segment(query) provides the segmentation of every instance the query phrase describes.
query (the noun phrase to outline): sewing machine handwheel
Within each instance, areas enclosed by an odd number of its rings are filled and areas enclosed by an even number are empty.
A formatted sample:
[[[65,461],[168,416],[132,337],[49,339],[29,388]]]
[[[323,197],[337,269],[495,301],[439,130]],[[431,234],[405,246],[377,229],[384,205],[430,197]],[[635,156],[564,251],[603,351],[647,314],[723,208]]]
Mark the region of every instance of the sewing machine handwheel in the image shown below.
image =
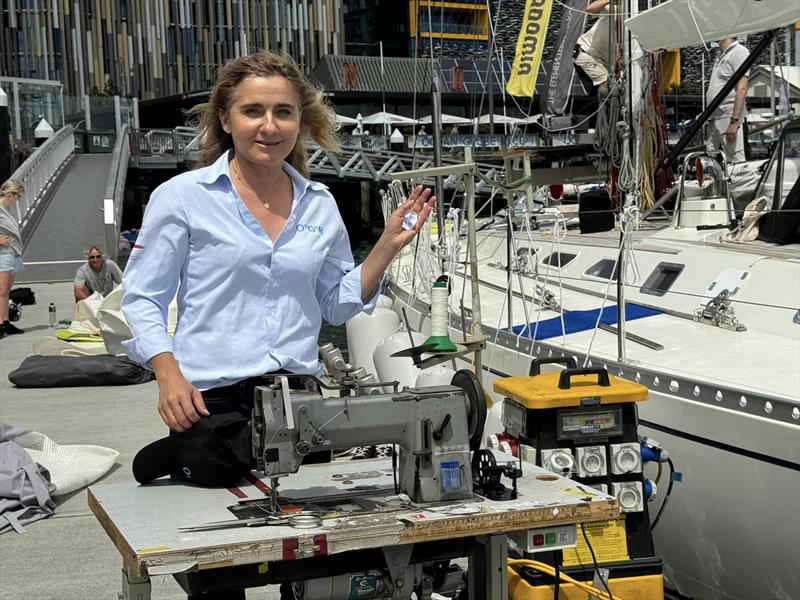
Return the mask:
[[[500,471],[497,467],[496,459],[491,451],[487,449],[479,449],[474,452],[472,460],[472,472],[474,485],[482,489],[490,489],[499,484],[501,475]]]
[[[481,445],[487,413],[486,401],[483,389],[480,383],[474,373],[465,369],[456,372],[451,381],[451,385],[461,388],[465,393],[469,401],[469,439],[470,449],[474,451],[479,449]]]

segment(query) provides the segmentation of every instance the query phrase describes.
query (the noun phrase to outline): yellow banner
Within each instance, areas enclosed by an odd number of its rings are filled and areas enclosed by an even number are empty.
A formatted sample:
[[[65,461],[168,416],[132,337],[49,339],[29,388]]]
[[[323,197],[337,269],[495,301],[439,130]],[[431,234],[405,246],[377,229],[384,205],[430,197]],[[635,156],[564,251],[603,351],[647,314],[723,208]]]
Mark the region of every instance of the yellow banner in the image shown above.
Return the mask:
[[[510,78],[506,86],[507,92],[515,96],[533,97],[552,6],[552,0],[526,0],[522,25],[520,31]]]

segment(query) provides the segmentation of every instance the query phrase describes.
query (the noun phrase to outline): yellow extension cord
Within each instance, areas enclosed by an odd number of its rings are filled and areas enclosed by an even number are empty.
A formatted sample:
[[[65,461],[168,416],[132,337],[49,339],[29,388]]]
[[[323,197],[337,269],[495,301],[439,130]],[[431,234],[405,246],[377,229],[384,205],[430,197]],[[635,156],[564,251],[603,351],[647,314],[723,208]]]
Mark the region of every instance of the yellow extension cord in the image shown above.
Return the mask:
[[[588,593],[596,596],[602,600],[612,600],[607,592],[598,589],[587,583],[574,579],[562,572],[559,572],[559,578],[563,581],[570,583],[576,586],[580,589]],[[510,566],[516,565],[529,567],[551,576],[555,576],[555,568],[546,563],[529,559],[509,559],[506,563]],[[623,600],[617,596],[614,596],[614,600]]]

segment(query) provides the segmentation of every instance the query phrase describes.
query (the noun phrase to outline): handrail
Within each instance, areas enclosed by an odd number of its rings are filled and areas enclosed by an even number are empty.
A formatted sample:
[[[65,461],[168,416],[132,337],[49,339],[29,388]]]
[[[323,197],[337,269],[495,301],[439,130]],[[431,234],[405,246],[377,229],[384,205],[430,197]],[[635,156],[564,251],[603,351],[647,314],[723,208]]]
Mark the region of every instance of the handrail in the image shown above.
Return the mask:
[[[123,204],[125,185],[130,156],[129,128],[126,123],[119,129],[114,147],[103,199],[104,224],[106,251],[107,256],[113,260],[117,260],[119,233]]]
[[[12,179],[24,185],[25,191],[21,199],[15,206],[16,214],[22,235],[23,241],[30,238],[30,230],[36,221],[35,217],[43,199],[54,182],[74,152],[74,134],[72,125],[66,125],[40,146],[23,162],[11,176]]]

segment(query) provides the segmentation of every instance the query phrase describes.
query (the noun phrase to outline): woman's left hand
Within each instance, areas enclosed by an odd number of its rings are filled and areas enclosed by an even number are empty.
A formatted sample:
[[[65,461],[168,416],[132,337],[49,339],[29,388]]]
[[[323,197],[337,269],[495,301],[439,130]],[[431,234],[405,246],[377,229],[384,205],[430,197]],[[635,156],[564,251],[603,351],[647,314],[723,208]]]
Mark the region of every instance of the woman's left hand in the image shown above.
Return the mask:
[[[391,214],[387,222],[382,236],[387,243],[391,245],[395,252],[399,251],[414,238],[424,225],[436,202],[436,196],[431,196],[431,188],[425,188],[421,185],[417,185],[410,192],[407,200]],[[413,228],[407,229],[403,228],[404,217],[409,210],[417,214],[416,222]]]

